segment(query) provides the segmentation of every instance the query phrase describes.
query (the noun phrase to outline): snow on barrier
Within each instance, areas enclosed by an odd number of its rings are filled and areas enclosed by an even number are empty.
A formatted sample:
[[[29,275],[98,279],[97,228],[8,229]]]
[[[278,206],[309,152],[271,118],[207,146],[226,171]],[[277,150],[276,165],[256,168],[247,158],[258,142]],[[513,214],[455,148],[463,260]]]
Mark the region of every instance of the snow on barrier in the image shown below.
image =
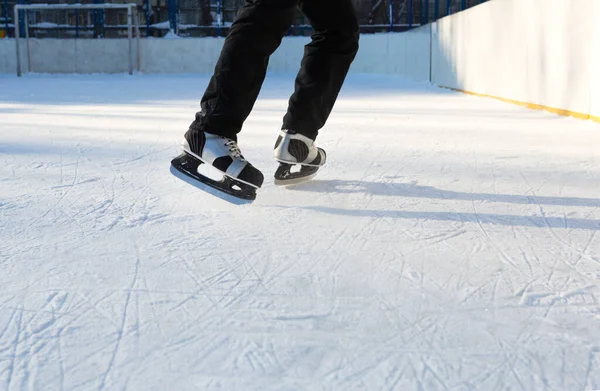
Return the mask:
[[[595,0],[494,0],[442,19],[432,26],[432,82],[438,85],[464,91],[498,98],[520,104],[531,108],[544,109],[561,114],[585,118],[596,115],[600,121],[600,85],[597,74],[600,69],[598,57],[600,22],[600,3]]]

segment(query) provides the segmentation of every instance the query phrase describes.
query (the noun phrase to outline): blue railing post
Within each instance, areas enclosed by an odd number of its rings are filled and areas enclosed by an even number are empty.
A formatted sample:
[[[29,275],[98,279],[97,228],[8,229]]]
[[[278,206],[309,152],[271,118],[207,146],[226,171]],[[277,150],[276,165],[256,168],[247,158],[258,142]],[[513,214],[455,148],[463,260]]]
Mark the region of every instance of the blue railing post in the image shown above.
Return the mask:
[[[446,3],[447,5],[446,16],[449,15],[450,15],[451,11],[451,0],[447,0]]]
[[[105,21],[104,14],[104,10],[100,9],[93,11],[94,27],[97,32],[97,37],[95,38],[103,38],[104,36],[104,25]],[[105,0],[95,0],[94,3],[97,4],[103,4]]]
[[[392,32],[393,32],[394,22],[394,17],[393,19],[394,11],[394,0],[390,0],[389,7],[389,31]]]
[[[100,11],[101,30],[101,37],[104,38],[105,36],[105,11],[106,10],[102,9]],[[104,0],[99,0],[99,3],[103,4],[104,2]]]
[[[176,30],[175,30],[178,35],[179,33],[179,29],[181,21],[180,19],[181,11],[180,12],[181,6],[181,2],[180,0],[176,0],[175,20]]]
[[[461,6],[462,10],[465,10],[466,8],[466,0],[462,0],[462,2]]]
[[[439,0],[435,0],[434,8],[435,6],[434,13],[434,20],[437,20],[439,15]]]
[[[425,24],[428,24],[429,22],[429,0],[424,0],[425,2]]]
[[[171,31],[175,32],[176,27],[175,14],[175,0],[168,0],[168,10],[169,26]]]
[[[408,20],[409,29],[413,28],[412,27],[413,21],[413,0],[409,0],[409,14],[408,12],[409,22]]]
[[[9,36],[9,20],[8,4],[8,0],[4,0],[4,12],[5,30],[6,38],[10,37]]]
[[[150,35],[150,17],[151,9],[150,0],[145,0],[146,2],[146,37],[149,37]]]
[[[166,4],[167,6],[167,15],[169,24],[169,28],[171,28],[171,19],[172,21],[171,14],[171,0],[167,0]]]
[[[76,17],[75,25],[76,31],[75,29],[76,35],[75,33],[76,39],[79,38],[79,9],[75,9],[75,19]]]
[[[20,36],[25,36],[25,12],[24,10],[20,10],[19,13],[19,32]],[[24,0],[19,0],[18,3],[21,4],[25,4]]]
[[[217,0],[217,36],[220,37],[221,35],[221,26],[222,22],[221,17],[221,0]]]

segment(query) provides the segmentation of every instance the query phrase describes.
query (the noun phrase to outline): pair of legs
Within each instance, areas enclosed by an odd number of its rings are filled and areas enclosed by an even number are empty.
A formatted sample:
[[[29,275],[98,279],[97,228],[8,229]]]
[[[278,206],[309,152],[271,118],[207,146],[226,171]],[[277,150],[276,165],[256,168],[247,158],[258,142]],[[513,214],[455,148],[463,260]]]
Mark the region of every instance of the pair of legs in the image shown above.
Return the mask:
[[[229,138],[235,141],[258,96],[266,74],[270,56],[279,46],[282,39],[292,23],[296,6],[306,15],[314,29],[312,40],[305,48],[304,56],[295,83],[295,90],[289,101],[288,109],[283,119],[282,129],[289,129],[315,140],[320,129],[325,125],[345,79],[349,68],[358,50],[359,28],[352,0],[246,0],[246,4],[240,9],[227,37],[213,75],[201,101],[201,108],[190,128],[191,132],[206,132]]]

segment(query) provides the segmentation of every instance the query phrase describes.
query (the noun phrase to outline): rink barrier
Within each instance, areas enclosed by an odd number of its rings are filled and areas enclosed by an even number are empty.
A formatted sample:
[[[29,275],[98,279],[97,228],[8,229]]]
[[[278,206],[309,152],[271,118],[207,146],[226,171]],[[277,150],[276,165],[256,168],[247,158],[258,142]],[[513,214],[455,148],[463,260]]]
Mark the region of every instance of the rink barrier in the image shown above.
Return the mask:
[[[573,111],[527,102],[480,93],[449,87],[438,85],[438,87],[478,97],[489,98],[516,105],[524,107],[529,109],[545,111],[562,116],[566,116],[584,120],[589,120],[600,123],[600,116]]]
[[[495,0],[471,8],[465,11],[443,18],[431,25],[431,83],[437,86],[481,97],[487,97],[531,109],[542,110],[563,116],[600,122],[600,50],[600,0]]]

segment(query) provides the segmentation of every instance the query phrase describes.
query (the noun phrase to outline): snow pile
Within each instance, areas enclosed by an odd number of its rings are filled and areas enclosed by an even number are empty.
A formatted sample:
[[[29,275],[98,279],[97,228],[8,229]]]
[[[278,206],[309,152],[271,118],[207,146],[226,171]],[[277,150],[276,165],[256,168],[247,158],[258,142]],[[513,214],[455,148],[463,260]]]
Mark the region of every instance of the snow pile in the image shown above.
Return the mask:
[[[158,23],[152,24],[151,23],[150,27],[158,29],[170,29],[170,22],[168,21]]]
[[[172,29],[162,38],[169,39],[179,39],[182,37],[178,36]]]

